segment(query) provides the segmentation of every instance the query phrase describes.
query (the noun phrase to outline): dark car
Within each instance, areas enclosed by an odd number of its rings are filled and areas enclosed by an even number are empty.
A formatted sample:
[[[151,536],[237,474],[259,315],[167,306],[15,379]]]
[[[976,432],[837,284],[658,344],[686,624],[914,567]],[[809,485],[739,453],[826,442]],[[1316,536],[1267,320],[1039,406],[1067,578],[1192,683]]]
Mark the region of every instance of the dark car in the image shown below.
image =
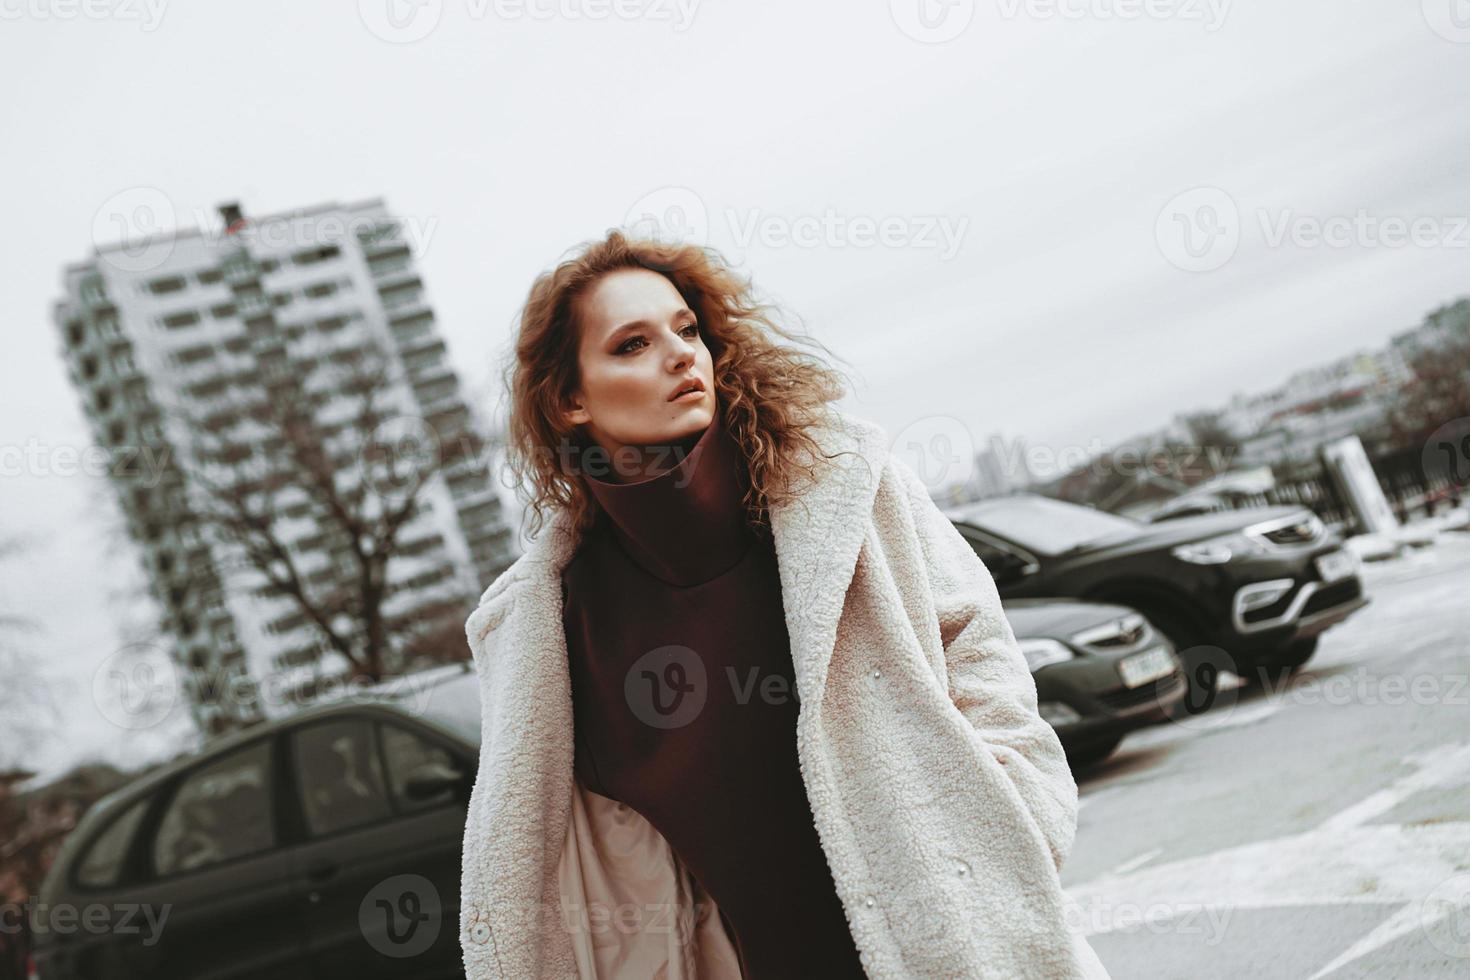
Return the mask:
[[[1194,712],[1210,705],[1218,671],[1226,668],[1255,683],[1284,675],[1302,666],[1314,653],[1320,633],[1366,604],[1355,558],[1310,510],[1292,507],[1272,507],[1180,518],[1152,525],[1039,496],[1021,495],[988,500],[951,510],[948,514],[991,572],[1002,598],[1069,597],[1116,603],[1139,610],[1171,639],[1187,671],[1186,709]]]
[[[309,709],[221,740],[198,755],[163,766],[97,802],[67,839],[45,880],[32,919],[35,936],[34,973],[42,980],[96,980],[242,978],[435,977],[463,976],[458,935],[459,885],[465,810],[478,756],[480,712],[476,675],[457,665],[397,679],[368,696]]]
[[[1036,684],[1040,715],[1054,727],[1072,765],[1077,768],[1105,759],[1129,731],[1165,720],[1185,694],[1184,671],[1169,639],[1155,629],[1142,614],[1122,606],[1067,600],[1016,599],[1003,601],[1004,609]]]

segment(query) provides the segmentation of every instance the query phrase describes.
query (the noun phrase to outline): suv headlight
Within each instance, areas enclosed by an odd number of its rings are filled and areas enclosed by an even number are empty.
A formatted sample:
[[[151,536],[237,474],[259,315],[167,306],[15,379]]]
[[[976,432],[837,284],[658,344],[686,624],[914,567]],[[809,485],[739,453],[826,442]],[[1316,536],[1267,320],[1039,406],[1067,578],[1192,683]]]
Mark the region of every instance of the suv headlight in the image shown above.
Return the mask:
[[[1235,554],[1233,547],[1236,543],[1233,535],[1179,546],[1171,549],[1171,554],[1177,559],[1197,565],[1213,565],[1228,562]]]
[[[1021,651],[1025,657],[1030,670],[1034,672],[1048,665],[1073,659],[1074,654],[1068,647],[1058,641],[1049,639],[1025,639],[1018,641]]]

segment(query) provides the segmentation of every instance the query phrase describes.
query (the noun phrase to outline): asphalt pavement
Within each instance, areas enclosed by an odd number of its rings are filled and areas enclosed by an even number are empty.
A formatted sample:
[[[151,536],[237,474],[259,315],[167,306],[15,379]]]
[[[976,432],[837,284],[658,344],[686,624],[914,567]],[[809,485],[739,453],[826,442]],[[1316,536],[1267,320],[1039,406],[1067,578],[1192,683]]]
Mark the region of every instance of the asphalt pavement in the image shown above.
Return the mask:
[[[1470,977],[1470,534],[1458,532],[1400,559],[1364,566],[1363,578],[1372,605],[1325,634],[1316,657],[1289,682],[1269,689],[1248,688],[1228,677],[1217,706],[1207,713],[1131,733],[1108,762],[1078,775],[1080,801],[1078,838],[1062,877],[1089,940],[1116,980],[1289,980]]]

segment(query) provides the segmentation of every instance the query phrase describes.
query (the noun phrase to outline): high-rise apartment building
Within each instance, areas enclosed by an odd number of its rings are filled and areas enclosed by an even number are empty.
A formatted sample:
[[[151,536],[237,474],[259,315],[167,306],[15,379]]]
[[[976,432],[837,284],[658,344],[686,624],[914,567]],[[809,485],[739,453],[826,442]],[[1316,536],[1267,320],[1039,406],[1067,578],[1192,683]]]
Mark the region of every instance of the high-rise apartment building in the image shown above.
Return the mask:
[[[98,246],[93,257],[64,271],[65,295],[53,309],[65,360],[97,443],[112,454],[111,476],[131,537],[138,545],[196,724],[209,735],[288,708],[327,677],[348,667],[291,597],[281,594],[225,534],[199,516],[203,503],[195,477],[199,426],[222,433],[251,431],[238,406],[273,390],[271,378],[298,377],[325,432],[343,429],[346,393],[319,386],[317,366],[349,363],[369,352],[384,368],[375,398],[385,414],[427,425],[444,446],[458,449],[423,487],[389,564],[383,613],[390,625],[468,602],[513,558],[514,543],[489,473],[480,428],[462,395],[415,264],[410,236],[379,199],[258,217],[242,216],[237,205],[221,206],[222,228],[177,231],[153,241]],[[350,548],[316,517],[303,491],[294,502],[287,489],[282,522],[292,562],[321,595],[356,575]],[[332,462],[342,487],[367,479],[361,458],[348,451]],[[260,696],[268,680],[274,697]]]

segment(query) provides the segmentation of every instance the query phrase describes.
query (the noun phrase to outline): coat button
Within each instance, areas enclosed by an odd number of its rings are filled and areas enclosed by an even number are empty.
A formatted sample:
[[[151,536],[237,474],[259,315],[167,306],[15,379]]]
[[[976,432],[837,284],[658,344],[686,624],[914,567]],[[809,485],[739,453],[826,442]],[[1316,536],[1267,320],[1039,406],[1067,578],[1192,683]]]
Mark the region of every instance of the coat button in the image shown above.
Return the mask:
[[[873,895],[869,894],[864,897],[863,902],[866,907],[871,908],[876,905],[876,900]]]
[[[490,929],[487,923],[481,921],[477,921],[471,926],[470,933],[471,938],[475,943],[483,945],[488,942],[490,935]]]
[[[876,680],[880,677],[880,670],[875,668],[871,673],[872,678]]]
[[[964,861],[962,860],[957,863],[957,872],[960,877],[964,877],[968,875],[970,871],[970,866]]]

